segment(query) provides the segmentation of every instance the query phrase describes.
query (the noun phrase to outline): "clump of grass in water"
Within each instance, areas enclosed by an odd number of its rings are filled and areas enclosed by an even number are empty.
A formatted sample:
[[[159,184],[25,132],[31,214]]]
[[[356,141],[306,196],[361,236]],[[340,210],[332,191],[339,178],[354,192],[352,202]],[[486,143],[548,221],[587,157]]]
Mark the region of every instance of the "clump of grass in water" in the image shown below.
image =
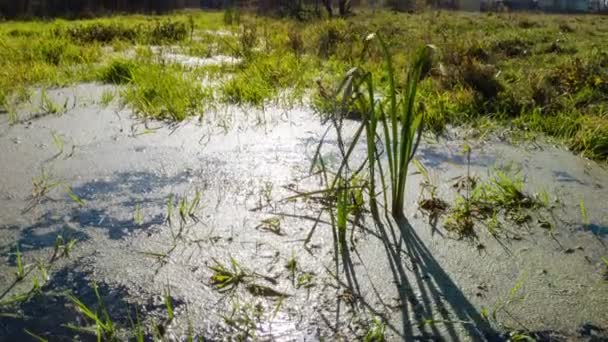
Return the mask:
[[[47,173],[45,169],[42,169],[40,176],[32,179],[33,188],[32,191],[32,199],[38,202],[44,197],[51,191],[62,183],[59,181],[53,180],[51,176]]]
[[[100,103],[104,108],[109,106],[113,101],[115,97],[115,93],[111,90],[105,90],[102,94],[100,101]]]
[[[16,257],[17,271],[15,272],[16,278],[17,276],[17,281],[20,281],[24,279],[25,275],[24,266],[22,260],[22,256],[19,247],[19,245],[17,245],[16,252]]]
[[[117,84],[125,84],[130,82],[133,78],[137,65],[134,61],[126,59],[114,59],[106,66],[101,69],[98,76],[99,80],[106,83]]]
[[[198,80],[184,72],[177,66],[164,66],[149,64],[137,68],[134,72],[133,77],[126,90],[122,92],[123,101],[131,107],[141,116],[162,120],[167,120],[181,121],[192,115],[201,115],[204,108],[204,101],[211,98],[211,94],[208,89],[204,89]]]
[[[67,110],[67,106],[68,100],[67,98],[63,106],[63,107],[58,104],[49,97],[46,89],[42,89],[40,97],[40,109],[42,113],[49,114],[64,114]]]
[[[88,319],[94,323],[94,327],[90,328],[77,326],[70,324],[65,325],[67,328],[84,333],[95,334],[100,342],[101,340],[108,341],[116,341],[116,328],[105,307],[99,293],[97,285],[93,283],[93,289],[98,302],[98,310],[94,310],[90,308],[76,297],[72,294],[68,294],[67,297],[78,310]]]
[[[277,217],[273,217],[266,219],[262,220],[260,224],[255,228],[257,229],[261,229],[275,234],[280,236],[285,235],[281,229],[281,222],[279,218]]]
[[[499,225],[497,214],[502,211],[507,217],[517,224],[524,224],[531,219],[530,213],[532,209],[546,208],[548,201],[548,196],[545,192],[535,196],[528,195],[524,191],[524,178],[516,171],[506,169],[502,170],[496,169],[488,180],[479,184],[470,181],[470,175],[468,179],[466,196],[460,196],[456,201],[445,222],[445,227],[449,230],[456,231],[460,236],[473,235],[474,219],[486,220],[488,229],[492,235],[496,235]],[[553,234],[552,224],[540,219],[541,226],[547,226]]]
[[[218,261],[214,259],[215,265],[208,267],[213,271],[213,275],[211,277],[211,284],[220,291],[229,291],[235,289],[239,284],[243,283],[246,277],[249,276],[242,268],[235,258],[230,257],[230,266],[228,267],[222,264]]]
[[[419,144],[423,127],[421,115],[416,112],[415,103],[418,86],[424,68],[431,64],[434,47],[429,45],[422,49],[416,54],[407,74],[407,79],[403,87],[404,91],[400,92],[396,84],[392,58],[387,45],[379,35],[371,34],[366,39],[366,44],[377,39],[380,43],[383,53],[389,87],[386,96],[388,103],[377,99],[372,73],[359,68],[351,69],[339,87],[345,108],[351,103],[355,104],[362,115],[362,125],[344,158],[343,164],[347,162],[348,158],[359,138],[361,131],[365,129],[367,140],[367,161],[369,172],[369,184],[370,194],[375,194],[375,160],[379,157],[376,145],[377,126],[381,125],[383,132],[381,140],[388,157],[392,213],[394,217],[403,217],[403,213],[405,197],[405,187],[409,164],[413,158]],[[386,182],[381,172],[383,189],[387,189]],[[370,199],[375,205],[375,195],[371,195]],[[385,202],[387,202],[386,190],[384,192]]]
[[[374,318],[374,319],[368,331],[364,337],[363,342],[385,342],[385,330],[386,328],[384,323],[378,318]]]
[[[428,170],[418,159],[414,159],[413,162],[416,167],[423,178],[421,185],[422,188],[418,202],[419,207],[428,214],[431,222],[436,222],[439,216],[447,210],[448,204],[443,200],[437,196],[437,186],[433,180]],[[428,198],[423,198],[426,192],[428,194]]]
[[[288,259],[286,264],[285,267],[289,273],[291,278],[293,283],[295,280],[295,275],[298,267],[298,263],[296,258],[295,255],[294,256],[292,252],[292,256]]]

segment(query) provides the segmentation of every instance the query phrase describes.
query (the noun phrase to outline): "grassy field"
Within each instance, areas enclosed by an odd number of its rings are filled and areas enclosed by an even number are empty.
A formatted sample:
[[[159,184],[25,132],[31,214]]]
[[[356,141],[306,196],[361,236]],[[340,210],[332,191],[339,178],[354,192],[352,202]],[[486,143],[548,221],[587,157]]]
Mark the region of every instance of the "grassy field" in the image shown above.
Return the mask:
[[[301,103],[313,106],[321,115],[336,110],[335,89],[348,70],[355,66],[372,72],[377,89],[388,89],[381,47],[364,42],[370,32],[377,32],[386,42],[393,57],[397,90],[405,84],[406,68],[416,50],[429,43],[437,47],[434,62],[423,72],[417,104],[424,114],[426,129],[441,134],[449,125],[472,125],[482,130],[505,126],[520,137],[533,138],[538,132],[558,138],[575,152],[600,161],[608,160],[608,53],[604,43],[608,37],[608,16],[567,16],[536,14],[427,12],[419,14],[364,11],[346,19],[320,20],[303,22],[241,14],[214,12],[189,12],[163,16],[131,16],[81,21],[7,22],[0,24],[0,104],[13,121],[18,121],[14,109],[19,103],[31,101],[31,87],[57,87],[79,82],[97,81],[122,84],[121,99],[142,116],[181,121],[190,115],[204,115],[206,106],[219,102],[261,106],[276,101],[285,105]],[[187,67],[175,64],[161,68],[150,46],[169,46],[183,54],[206,58],[217,54],[239,57],[242,62],[234,65]],[[211,87],[195,80],[214,79]]]

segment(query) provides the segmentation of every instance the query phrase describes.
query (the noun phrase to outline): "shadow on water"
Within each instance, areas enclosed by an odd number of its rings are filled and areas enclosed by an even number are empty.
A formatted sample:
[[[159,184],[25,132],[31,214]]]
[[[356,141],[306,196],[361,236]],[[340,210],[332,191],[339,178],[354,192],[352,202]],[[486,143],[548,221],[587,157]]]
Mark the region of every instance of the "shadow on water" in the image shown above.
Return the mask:
[[[466,154],[457,151],[453,152],[448,152],[444,149],[441,149],[434,145],[429,146],[421,146],[417,151],[418,158],[423,162],[425,166],[435,169],[441,168],[446,163],[458,165],[462,166],[466,166],[468,163]],[[486,167],[495,164],[497,160],[495,156],[484,154],[478,154],[470,159],[470,165]]]
[[[62,236],[65,242],[71,239],[79,241],[85,241],[90,239],[87,229],[99,229],[107,231],[108,238],[115,240],[121,239],[136,231],[148,231],[153,227],[163,224],[165,217],[161,213],[150,217],[145,217],[143,224],[137,224],[133,218],[122,219],[112,216],[106,209],[90,208],[73,208],[68,216],[56,216],[53,212],[48,212],[41,216],[34,224],[22,227],[10,226],[9,230],[17,227],[20,232],[18,240],[0,246],[0,255],[9,255],[9,262],[14,266],[16,245],[20,246],[21,252],[37,250],[54,247],[58,236]],[[125,205],[135,212],[136,201]]]
[[[475,308],[443,269],[427,248],[405,217],[396,220],[400,235],[400,241],[393,241],[399,249],[403,244],[412,262],[412,268],[414,272],[422,303],[415,301],[414,305],[421,305],[421,310],[427,319],[442,321],[446,328],[451,340],[457,341],[458,337],[455,330],[455,324],[461,324],[470,338],[477,340],[498,338],[498,334]],[[437,337],[436,324],[423,325],[422,331],[424,335],[430,330]],[[450,311],[455,315],[455,319],[449,316]],[[435,315],[437,313],[441,316],[438,320]],[[438,309],[434,313],[433,305]],[[395,230],[391,225],[390,230]],[[393,237],[398,234],[392,233]]]
[[[447,337],[451,341],[461,341],[463,331],[467,336],[467,340],[484,341],[500,340],[500,335],[481,315],[443,269],[405,218],[394,221],[389,219],[384,224],[377,212],[372,214],[389,263],[393,280],[398,292],[399,304],[392,307],[401,311],[401,327],[395,327],[388,324],[389,328],[400,335],[405,340],[443,340]],[[341,285],[347,287],[356,294],[358,290],[355,273],[349,253],[342,253],[347,282]],[[363,306],[378,315],[371,305],[363,302]],[[408,257],[412,265],[407,267],[404,261]],[[408,277],[408,272],[414,273],[414,277]],[[377,297],[380,298],[378,291],[374,288]]]
[[[599,237],[608,237],[608,226],[602,225],[592,224],[590,224],[586,226],[583,226],[582,230],[585,231],[590,232],[595,235]]]
[[[134,322],[141,313],[164,312],[165,308],[163,304],[146,304],[144,308],[137,308],[125,300],[129,295],[127,289],[121,286],[112,286],[105,283],[91,283],[91,273],[76,270],[66,267],[53,273],[51,278],[41,289],[41,293],[33,296],[24,302],[3,308],[1,310],[13,313],[16,317],[6,317],[0,316],[0,341],[29,341],[33,339],[27,334],[24,329],[53,341],[73,341],[76,336],[79,341],[97,341],[96,335],[84,333],[69,328],[65,325],[72,325],[80,327],[89,327],[92,323],[78,310],[67,296],[67,294],[72,294],[93,311],[101,314],[101,305],[94,290],[94,285],[96,286],[100,296],[102,304],[114,324],[120,327],[131,327],[131,318]],[[174,308],[185,304],[172,298]]]
[[[172,176],[166,176],[151,172],[124,172],[116,173],[110,180],[94,180],[72,188],[73,193],[87,203],[84,207],[74,207],[71,199],[54,200],[55,203],[64,203],[66,207],[73,206],[65,212],[50,209],[35,220],[33,224],[20,226],[16,225],[3,226],[2,229],[20,231],[18,240],[0,244],[0,255],[10,254],[9,260],[14,264],[15,258],[14,252],[18,243],[22,252],[54,247],[57,235],[61,235],[65,240],[74,239],[80,241],[87,241],[90,237],[88,230],[93,229],[106,230],[108,238],[115,240],[121,239],[136,231],[148,231],[155,226],[161,225],[166,217],[160,212],[166,204],[166,196],[158,195],[165,187],[188,183],[193,175],[192,171],[184,171]],[[146,208],[152,206],[157,213],[150,216],[144,216],[141,224],[136,223],[133,216],[138,205]],[[104,200],[109,196],[120,199],[120,202],[113,207],[107,207]],[[123,214],[118,217],[117,212]]]
[[[114,174],[110,180],[94,180],[73,188],[73,192],[82,199],[89,201],[98,198],[98,196],[128,193],[132,195],[146,195],[156,190],[169,186],[188,182],[194,176],[194,172],[190,170],[186,170],[171,176],[164,175],[159,173],[142,171],[126,172],[121,172]]]
[[[438,340],[461,341],[464,332],[466,340],[483,341],[502,340],[500,334],[481,315],[443,269],[405,218],[394,220],[389,219],[382,221],[376,210],[373,215],[377,231],[374,235],[382,241],[391,272],[398,294],[398,305],[389,305],[383,302],[381,292],[371,282],[372,290],[385,307],[401,311],[401,327],[396,327],[386,320],[385,312],[380,311],[362,297],[355,266],[352,260],[353,253],[359,258],[360,264],[367,271],[365,262],[358,253],[357,249],[341,248],[346,242],[338,243],[335,235],[334,253],[340,257],[335,260],[336,277],[339,284],[336,314],[336,325],[332,327],[331,323],[324,319],[337,333],[340,322],[341,304],[345,302],[355,307],[354,303],[349,303],[344,295],[346,291],[354,296],[353,300],[377,316],[384,317],[389,328],[405,340],[417,340],[421,341]],[[411,266],[406,266],[405,259],[410,259]],[[337,273],[341,268],[343,277]],[[413,272],[414,277],[407,276]]]
[[[561,182],[572,183],[576,183],[582,185],[586,185],[588,184],[584,182],[573,176],[567,172],[565,171],[552,171],[553,175],[556,180],[556,181]]]

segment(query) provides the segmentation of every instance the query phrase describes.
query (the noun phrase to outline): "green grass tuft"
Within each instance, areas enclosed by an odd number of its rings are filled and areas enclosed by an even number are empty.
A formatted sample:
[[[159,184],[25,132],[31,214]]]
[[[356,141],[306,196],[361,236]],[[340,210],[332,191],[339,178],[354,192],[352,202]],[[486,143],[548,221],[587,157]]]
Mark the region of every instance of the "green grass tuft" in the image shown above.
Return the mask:
[[[117,84],[125,84],[130,82],[133,78],[137,66],[136,62],[131,60],[125,59],[114,59],[107,65],[100,70],[99,75],[99,80],[106,83]]]
[[[162,120],[168,120],[181,121],[190,116],[202,115],[205,107],[205,102],[212,98],[210,90],[203,88],[201,82],[194,77],[186,73],[180,68],[176,66],[163,66],[152,64],[138,66],[134,71],[132,80],[122,93],[123,101],[141,116]]]

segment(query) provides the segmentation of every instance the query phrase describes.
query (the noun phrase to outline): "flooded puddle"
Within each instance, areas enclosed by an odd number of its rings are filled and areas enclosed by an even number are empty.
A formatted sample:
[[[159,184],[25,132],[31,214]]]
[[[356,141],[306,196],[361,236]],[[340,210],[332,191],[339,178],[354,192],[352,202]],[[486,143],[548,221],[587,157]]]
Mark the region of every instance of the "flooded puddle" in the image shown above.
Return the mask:
[[[376,226],[368,214],[352,232],[353,247],[336,257],[328,215],[318,216],[319,205],[313,198],[281,199],[320,188],[320,177],[309,173],[315,149],[327,127],[307,108],[257,110],[249,108],[225,107],[206,114],[203,120],[149,130],[126,109],[96,106],[94,99],[106,89],[92,84],[50,91],[54,98],[91,98],[69,108],[65,114],[41,117],[10,127],[3,122],[0,131],[0,256],[0,302],[29,290],[37,258],[51,258],[59,236],[76,241],[69,258],[60,258],[50,271],[42,292],[50,294],[34,297],[15,307],[19,317],[0,317],[0,335],[16,341],[25,338],[23,328],[66,338],[74,333],[61,324],[86,324],[81,316],[59,292],[69,291],[91,306],[97,302],[91,284],[96,283],[109,312],[125,327],[130,326],[127,318],[137,307],[146,323],[167,319],[163,296],[169,287],[176,318],[162,329],[172,340],[184,340],[190,325],[204,338],[256,338],[277,341],[318,341],[324,338],[360,339],[366,335],[377,316],[385,320],[388,340],[412,339],[477,340],[499,338],[505,328],[489,321],[483,316],[504,305],[508,311],[497,312],[505,326],[585,337],[579,330],[587,324],[604,328],[608,319],[608,287],[604,281],[608,202],[606,168],[548,144],[510,146],[497,140],[469,141],[454,139],[422,142],[417,157],[435,176],[439,195],[450,203],[455,199],[454,179],[469,172],[483,180],[494,166],[517,165],[525,179],[526,190],[532,193],[547,191],[556,208],[549,213],[556,224],[552,232],[534,222],[520,226],[504,222],[504,236],[498,240],[480,226],[476,241],[457,240],[441,227],[433,229],[418,207],[422,176],[413,171],[407,182],[406,222],[386,222]],[[219,291],[210,280],[218,262],[229,269],[233,259],[248,277],[232,291]],[[14,283],[17,245],[32,273],[27,282]],[[324,157],[328,164],[337,163],[340,151],[330,135]],[[461,151],[466,143],[473,148],[470,164]],[[48,186],[43,196],[32,198],[42,183]],[[196,59],[186,60],[174,55],[178,63],[208,63]],[[347,132],[355,132],[358,122],[345,122]],[[355,149],[355,159],[364,155],[365,145]],[[520,283],[517,300],[508,295]],[[62,149],[53,140],[53,135],[62,137]],[[180,205],[188,212],[180,217]]]

